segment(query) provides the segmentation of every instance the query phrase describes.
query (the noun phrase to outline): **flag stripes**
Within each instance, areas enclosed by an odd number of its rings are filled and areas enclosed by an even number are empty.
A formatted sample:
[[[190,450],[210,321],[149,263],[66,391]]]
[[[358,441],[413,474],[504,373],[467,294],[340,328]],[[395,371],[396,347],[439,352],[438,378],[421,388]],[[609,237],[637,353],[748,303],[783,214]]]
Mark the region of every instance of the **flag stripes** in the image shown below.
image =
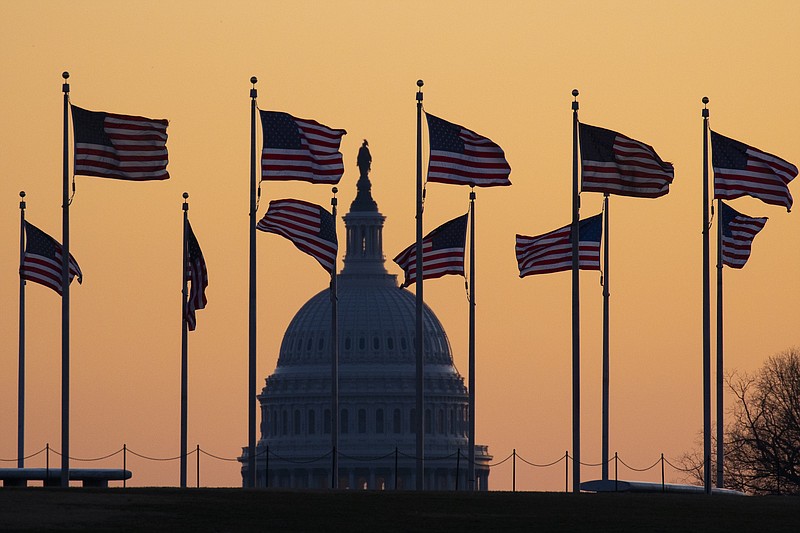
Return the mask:
[[[205,292],[208,285],[208,277],[206,264],[203,255],[189,221],[187,219],[187,244],[187,259],[186,272],[187,280],[190,284],[189,292],[186,303],[186,318],[188,329],[193,331],[196,327],[196,310],[205,308],[207,303],[207,298]]]
[[[343,157],[339,150],[342,136],[346,134],[346,130],[330,128],[313,120],[295,118],[287,113],[270,111],[260,111],[263,134],[263,147],[261,160],[262,168],[262,178],[266,180],[297,180],[315,183],[335,184],[339,182],[344,172]]]
[[[168,162],[168,155],[166,146],[168,121],[163,119],[151,119],[143,117],[88,111],[72,105],[72,113],[75,142],[74,155],[74,174],[135,181],[160,180],[168,179],[169,175],[166,169]]]
[[[790,211],[793,201],[788,185],[799,173],[796,166],[778,157],[711,131],[712,153],[712,165],[714,172],[714,198],[728,200],[747,195],[757,198],[768,204],[784,206]]]
[[[319,205],[294,199],[271,200],[267,213],[257,225],[257,229],[266,232],[278,234],[288,239],[299,249],[315,258],[326,271],[333,274],[335,269],[337,252],[337,241],[333,215]]]
[[[723,202],[719,200],[720,216],[720,221],[722,232],[722,264],[737,269],[743,268],[749,258],[754,238],[764,227],[768,219],[764,217],[750,217],[735,210]]]
[[[422,242],[423,254],[422,261],[423,279],[434,279],[450,274],[464,276],[464,259],[468,213],[441,225],[424,237]],[[394,262],[398,264],[405,273],[405,280],[401,287],[409,286],[417,281],[417,256],[416,243],[413,243],[394,258]]]
[[[430,152],[428,174],[428,181],[442,183],[475,186],[506,186],[512,184],[508,178],[511,169],[501,148],[492,141],[468,129],[426,113],[430,142]]]
[[[672,164],[662,160],[651,146],[610,130],[584,124],[580,124],[580,142],[582,162],[582,191],[646,198],[656,198],[667,194],[674,177],[674,169]]]
[[[516,239],[516,255],[521,278],[525,276],[571,270],[572,266],[572,255],[571,224],[544,234],[531,237],[517,234]],[[602,214],[579,221],[579,269],[584,270],[600,270],[600,247],[602,228]]]
[[[62,267],[63,253],[61,245],[54,239],[30,223],[25,221],[24,225],[25,231],[25,249],[19,275],[26,280],[41,284],[54,290],[60,295],[62,294]],[[70,253],[69,262],[69,283],[77,276],[78,282],[82,284],[82,272],[74,257]]]

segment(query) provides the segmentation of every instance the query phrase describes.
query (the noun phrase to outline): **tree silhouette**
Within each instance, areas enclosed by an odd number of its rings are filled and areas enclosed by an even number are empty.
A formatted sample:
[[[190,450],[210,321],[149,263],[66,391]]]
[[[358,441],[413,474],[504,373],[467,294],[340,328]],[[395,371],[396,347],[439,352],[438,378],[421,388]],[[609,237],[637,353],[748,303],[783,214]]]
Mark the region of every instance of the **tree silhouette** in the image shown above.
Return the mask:
[[[724,487],[755,494],[800,494],[800,350],[793,348],[768,358],[759,370],[752,374],[734,372],[726,378],[727,384],[736,399],[730,411],[730,420],[725,429]],[[695,451],[685,455],[681,460],[693,480],[702,482],[703,476],[702,452]],[[716,465],[712,463],[712,478],[716,478]]]

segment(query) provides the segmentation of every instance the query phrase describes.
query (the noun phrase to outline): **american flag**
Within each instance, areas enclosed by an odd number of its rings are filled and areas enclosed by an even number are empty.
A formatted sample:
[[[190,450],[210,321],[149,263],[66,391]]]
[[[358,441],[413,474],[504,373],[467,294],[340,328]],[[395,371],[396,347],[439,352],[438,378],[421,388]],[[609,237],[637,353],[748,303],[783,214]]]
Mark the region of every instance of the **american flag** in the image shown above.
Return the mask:
[[[521,278],[530,275],[541,274],[571,270],[572,266],[572,234],[571,224],[548,233],[532,237],[516,234],[516,255]],[[600,248],[602,229],[602,214],[579,221],[579,269],[584,270],[600,270]]]
[[[260,111],[263,135],[262,166],[262,178],[266,180],[300,180],[314,183],[337,184],[344,173],[343,157],[339,151],[342,136],[346,134],[346,130],[330,128],[313,120],[300,119],[283,112],[267,111]]]
[[[765,217],[753,218],[738,212],[723,202],[719,201],[720,221],[722,232],[722,260],[724,265],[739,269],[743,267],[750,256],[752,243],[755,237],[764,227],[768,219]]]
[[[52,289],[62,295],[62,246],[54,239],[27,221],[23,224],[25,228],[25,249],[20,270],[20,275],[23,279],[39,283]],[[69,283],[77,276],[78,282],[82,283],[82,273],[74,257],[70,253],[69,264]]]
[[[443,183],[474,186],[505,186],[512,185],[508,177],[511,170],[502,149],[489,139],[459,125],[451,123],[426,113],[430,142],[430,152],[428,174],[428,181]]]
[[[443,224],[425,236],[422,242],[423,254],[423,279],[432,279],[451,274],[464,276],[464,259],[468,213]],[[407,287],[417,281],[417,265],[416,242],[397,255],[394,260],[403,270],[405,274],[405,280],[401,287]]]
[[[198,242],[193,232],[191,225],[187,219],[187,258],[186,273],[187,279],[190,283],[190,287],[188,297],[186,304],[186,319],[189,330],[195,330],[196,326],[196,319],[195,314],[196,310],[205,308],[207,303],[205,292],[208,285],[208,277],[206,264]]]
[[[143,117],[89,111],[72,105],[72,113],[75,143],[74,154],[75,158],[74,171],[76,175],[82,175],[135,181],[164,180],[170,178],[167,171],[168,157],[166,145],[168,120],[162,119],[151,119]]]
[[[646,198],[656,198],[667,194],[674,177],[674,169],[672,164],[662,160],[651,146],[611,130],[580,123],[580,144],[582,164],[582,191]]]
[[[267,213],[257,225],[257,229],[283,236],[288,239],[300,250],[314,257],[326,271],[333,274],[335,269],[338,245],[335,230],[335,223],[333,215],[319,205],[294,199],[271,200]]]
[[[728,200],[747,195],[757,198],[768,204],[785,206],[789,211],[793,202],[788,185],[799,173],[796,166],[778,157],[711,131],[712,155],[712,165],[714,172],[714,190],[715,198]]]

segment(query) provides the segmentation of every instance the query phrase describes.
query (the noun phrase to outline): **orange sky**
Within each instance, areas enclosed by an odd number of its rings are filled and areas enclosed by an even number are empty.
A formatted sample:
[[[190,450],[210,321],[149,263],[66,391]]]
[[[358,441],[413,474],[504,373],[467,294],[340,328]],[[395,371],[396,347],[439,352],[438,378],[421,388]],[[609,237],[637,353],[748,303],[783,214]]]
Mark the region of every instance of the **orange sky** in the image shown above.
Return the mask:
[[[19,190],[28,192],[28,220],[61,239],[62,70],[70,71],[72,103],[90,109],[169,119],[170,181],[137,184],[79,176],[71,214],[71,249],[83,269],[84,283],[72,288],[72,454],[94,458],[127,446],[147,456],[170,457],[179,454],[181,192],[190,193],[190,217],[209,267],[208,308],[198,313],[198,329],[190,334],[189,442],[222,457],[235,457],[247,442],[247,271],[250,75],[259,77],[259,108],[285,111],[349,131],[342,144],[347,169],[339,187],[343,213],[355,194],[357,148],[366,137],[372,152],[373,193],[386,219],[384,250],[389,259],[414,239],[415,81],[424,78],[426,110],[490,137],[503,148],[512,167],[512,187],[477,190],[477,438],[500,460],[515,450],[528,461],[551,462],[571,447],[570,275],[565,273],[519,279],[513,250],[515,233],[538,234],[566,224],[571,216],[571,89],[580,89],[580,120],[646,141],[676,167],[671,193],[658,200],[612,197],[611,447],[631,466],[649,466],[663,453],[671,460],[694,448],[702,423],[701,354],[701,97],[710,97],[711,128],[797,163],[800,110],[792,96],[799,83],[795,2],[478,2],[76,2],[4,2],[0,24],[0,68],[4,98],[0,99],[0,273],[0,406],[0,459],[16,456]],[[747,198],[730,202],[741,212],[770,219],[743,271],[726,270],[726,368],[755,370],[767,356],[799,343],[795,310],[800,289],[799,215]],[[258,234],[258,386],[274,370],[282,334],[299,306],[328,283],[318,263],[275,235]],[[53,290],[27,285],[27,451],[60,446],[60,300]],[[582,460],[600,461],[601,292],[596,271],[582,273]],[[425,284],[425,297],[448,331],[459,371],[467,373],[467,308],[462,279],[451,276]],[[468,188],[434,184],[428,186],[425,231],[467,210]],[[178,462],[156,463],[129,457],[133,485],[177,485]],[[294,196],[329,206],[330,188],[308,184],[265,182],[259,217],[270,199]],[[563,490],[563,466],[544,470],[517,465],[517,489]],[[239,465],[202,457],[201,483],[213,486],[240,486]],[[511,488],[509,462],[492,471],[491,488]],[[602,197],[585,193],[582,214],[598,213]],[[660,474],[621,472],[627,478],[657,480]],[[583,479],[599,478],[599,469],[583,468]],[[119,455],[103,465],[121,467]],[[44,465],[41,455],[28,464]]]

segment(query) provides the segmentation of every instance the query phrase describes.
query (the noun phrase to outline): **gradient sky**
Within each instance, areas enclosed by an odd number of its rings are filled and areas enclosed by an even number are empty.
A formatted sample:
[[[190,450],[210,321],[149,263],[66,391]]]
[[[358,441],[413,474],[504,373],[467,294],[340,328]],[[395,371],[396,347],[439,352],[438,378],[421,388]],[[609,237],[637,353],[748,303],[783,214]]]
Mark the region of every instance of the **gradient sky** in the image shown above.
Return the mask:
[[[250,76],[258,76],[259,108],[284,111],[349,131],[341,146],[347,170],[339,186],[342,213],[355,195],[357,149],[366,137],[371,147],[373,194],[386,218],[384,252],[389,259],[414,240],[415,81],[423,78],[426,110],[490,137],[507,151],[513,187],[477,190],[477,437],[499,461],[513,450],[533,463],[551,462],[571,447],[571,298],[568,272],[519,279],[513,248],[515,232],[536,235],[567,224],[571,216],[571,89],[580,89],[581,121],[615,130],[648,143],[676,167],[671,193],[657,200],[611,198],[611,446],[630,466],[647,467],[662,454],[673,460],[696,447],[702,425],[701,228],[702,96],[710,97],[711,128],[796,163],[800,162],[797,52],[800,48],[796,2],[690,1],[659,2],[423,1],[251,2],[4,2],[0,26],[0,208],[0,340],[0,459],[16,456],[19,190],[27,192],[27,219],[61,239],[62,70],[71,72],[71,102],[83,108],[169,119],[170,181],[135,183],[79,176],[71,214],[71,250],[85,273],[83,286],[72,285],[72,456],[99,457],[123,447],[160,458],[179,454],[181,193],[190,193],[190,218],[209,267],[208,308],[197,313],[198,328],[190,334],[189,444],[223,457],[236,457],[247,443],[247,306]],[[770,217],[743,271],[725,270],[726,369],[752,372],[771,354],[800,343],[795,317],[800,287],[799,215],[745,197],[730,204],[748,215]],[[300,305],[328,284],[324,270],[277,235],[258,234],[258,388],[274,369],[283,332]],[[60,445],[60,299],[52,290],[27,284],[27,452]],[[597,272],[582,272],[582,460],[600,462],[601,289]],[[462,278],[451,276],[425,283],[425,297],[447,328],[458,369],[466,379],[468,312]],[[467,210],[469,188],[431,183],[425,211],[425,232]],[[270,199],[295,197],[329,206],[330,188],[302,183],[264,182],[260,217]],[[129,457],[133,485],[177,485],[178,462],[157,463]],[[563,466],[541,470],[517,464],[517,489],[563,490]],[[239,464],[202,458],[202,485],[239,486]],[[511,489],[509,462],[492,471],[491,488]],[[601,195],[586,193],[582,199],[582,216],[599,213]],[[656,480],[660,474],[621,471],[623,478]],[[599,478],[599,468],[583,468],[583,479]],[[120,455],[102,464],[121,468]],[[44,466],[42,455],[27,464]]]

